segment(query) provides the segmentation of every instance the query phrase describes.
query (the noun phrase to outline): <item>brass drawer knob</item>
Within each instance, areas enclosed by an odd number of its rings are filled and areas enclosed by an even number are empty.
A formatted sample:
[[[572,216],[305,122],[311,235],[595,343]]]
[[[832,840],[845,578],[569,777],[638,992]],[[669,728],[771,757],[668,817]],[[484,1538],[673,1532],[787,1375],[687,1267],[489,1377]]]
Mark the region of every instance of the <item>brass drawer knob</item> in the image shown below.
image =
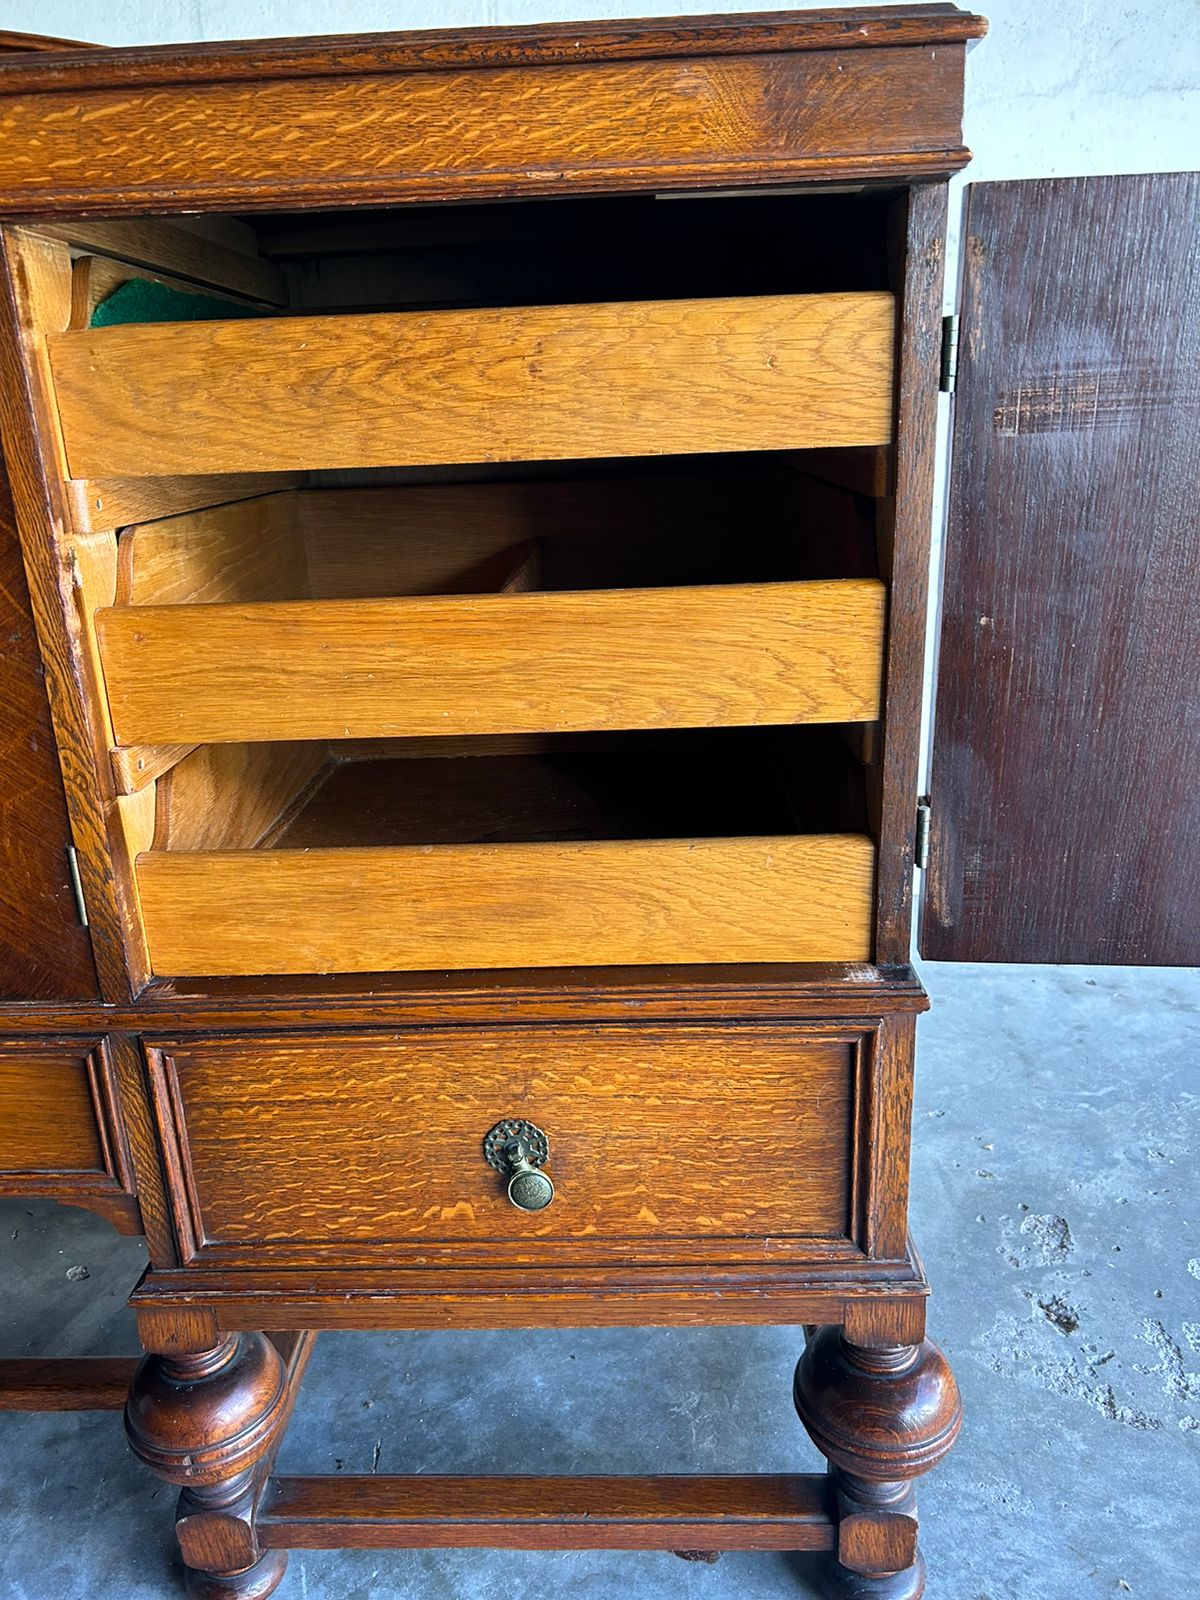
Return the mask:
[[[540,1211],[550,1204],[555,1194],[554,1185],[548,1174],[541,1170],[548,1157],[548,1140],[546,1134],[534,1124],[520,1119],[504,1119],[490,1130],[484,1140],[484,1155],[490,1165],[508,1179],[507,1190],[509,1201],[520,1209],[532,1212]]]

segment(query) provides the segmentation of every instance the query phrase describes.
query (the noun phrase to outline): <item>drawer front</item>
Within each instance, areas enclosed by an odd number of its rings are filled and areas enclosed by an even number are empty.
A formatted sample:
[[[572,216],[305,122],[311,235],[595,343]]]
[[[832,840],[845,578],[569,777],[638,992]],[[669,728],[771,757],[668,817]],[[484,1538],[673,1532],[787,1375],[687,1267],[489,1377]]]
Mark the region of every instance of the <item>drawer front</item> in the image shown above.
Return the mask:
[[[862,1030],[678,1026],[655,1029],[610,1027],[437,1029],[379,1036],[210,1040],[152,1046],[147,1051],[185,1252],[239,1265],[335,1264],[392,1265],[732,1262],[859,1253],[851,1237],[857,1212],[856,1127],[872,1053]],[[543,1212],[520,1212],[507,1199],[504,1180],[484,1160],[483,1137],[505,1117],[530,1120],[547,1134],[555,1198]]]
[[[854,961],[869,959],[875,854],[871,840],[854,834],[784,837],[343,849],[147,852],[136,861],[140,903],[154,973],[223,975],[683,963]]]
[[[97,624],[110,710],[119,744],[409,737],[871,721],[880,714],[885,586],[874,578],[819,581],[565,592],[239,604],[127,605],[100,611]]]
[[[41,1196],[93,1207],[122,1227],[133,1220],[133,1179],[119,1114],[114,1064],[105,1041],[13,1041],[0,1041],[0,1195]]]
[[[892,438],[895,307],[890,293],[868,292],[315,316],[130,325],[57,333],[47,341],[70,476],[74,478],[337,469],[885,444]]]

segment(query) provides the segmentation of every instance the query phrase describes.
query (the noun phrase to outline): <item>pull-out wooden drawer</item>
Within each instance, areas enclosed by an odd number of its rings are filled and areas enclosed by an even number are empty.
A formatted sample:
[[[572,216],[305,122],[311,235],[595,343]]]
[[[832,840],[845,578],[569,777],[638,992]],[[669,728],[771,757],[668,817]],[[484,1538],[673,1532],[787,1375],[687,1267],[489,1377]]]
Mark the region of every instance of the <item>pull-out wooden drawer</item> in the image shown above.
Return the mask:
[[[880,713],[885,589],[877,579],[828,581],[578,592],[504,594],[231,605],[126,606],[103,611],[97,620],[114,734],[122,745],[331,738],[337,739],[874,720]]]
[[[138,1232],[133,1179],[118,1103],[114,1064],[105,1041],[13,1040],[0,1042],[0,1195],[41,1196],[97,1210],[124,1231]]]
[[[187,1251],[230,1265],[412,1265],[752,1262],[856,1255],[856,1124],[870,1062],[870,1034],[838,1027],[606,1027],[439,1029],[379,1035],[214,1039],[154,1045],[148,1051]],[[523,1212],[508,1201],[504,1178],[484,1160],[484,1137],[502,1119],[525,1119],[546,1134],[554,1199],[544,1210]]]
[[[304,746],[217,746],[201,749],[162,782],[155,844],[135,860],[139,900],[153,970],[160,975],[216,975],[758,961],[854,961],[869,958],[875,847],[863,831],[861,770],[837,733],[822,728],[612,736],[586,741],[536,741],[514,752],[443,757],[418,740],[419,755],[327,762]],[[268,815],[282,790],[312,779],[277,827],[256,843],[254,803],[261,796]],[[236,849],[238,823],[249,829]]]
[[[884,444],[892,436],[894,300],[882,291],[421,312],[167,323],[82,329],[52,337],[49,348],[69,474],[74,478],[310,470]]]

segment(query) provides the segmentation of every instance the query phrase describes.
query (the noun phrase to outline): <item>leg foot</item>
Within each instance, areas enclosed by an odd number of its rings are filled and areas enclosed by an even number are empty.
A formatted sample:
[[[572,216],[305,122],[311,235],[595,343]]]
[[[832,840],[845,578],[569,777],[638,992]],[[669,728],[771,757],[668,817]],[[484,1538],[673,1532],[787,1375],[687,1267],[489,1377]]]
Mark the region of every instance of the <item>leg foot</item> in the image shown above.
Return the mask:
[[[916,1544],[917,1526],[912,1481],[936,1465],[952,1447],[961,1426],[961,1406],[953,1377],[942,1353],[927,1339],[918,1344],[864,1348],[851,1344],[838,1327],[823,1327],[810,1338],[797,1368],[794,1393],[798,1415],[817,1446],[829,1461],[838,1517],[837,1559],[826,1566],[827,1592],[844,1600],[918,1600],[925,1587],[925,1569]]]
[[[199,1354],[145,1356],[135,1375],[126,1409],[126,1429],[132,1449],[159,1477],[182,1488],[175,1525],[185,1563],[188,1593],[196,1600],[263,1600],[277,1587],[286,1567],[286,1553],[260,1550],[255,1527],[256,1500],[263,1475],[288,1414],[288,1377],[278,1348],[261,1334],[239,1334]]]
[[[265,1600],[275,1591],[286,1572],[288,1557],[286,1551],[268,1550],[252,1566],[241,1573],[221,1575],[199,1571],[190,1567],[185,1567],[185,1588],[190,1600]]]
[[[889,1575],[873,1576],[856,1573],[845,1567],[834,1557],[826,1557],[816,1576],[823,1593],[831,1600],[920,1600],[925,1591],[926,1571],[924,1559],[918,1551],[915,1561],[903,1571]]]

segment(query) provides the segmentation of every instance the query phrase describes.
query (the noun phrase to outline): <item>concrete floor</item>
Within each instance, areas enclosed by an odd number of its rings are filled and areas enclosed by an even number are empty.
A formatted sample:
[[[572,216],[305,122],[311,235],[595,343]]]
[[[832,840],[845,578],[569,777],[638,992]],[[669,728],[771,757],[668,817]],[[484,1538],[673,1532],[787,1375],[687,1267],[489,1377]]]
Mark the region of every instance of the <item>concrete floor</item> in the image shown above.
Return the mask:
[[[937,1008],[922,1024],[912,1219],[935,1289],[931,1326],[959,1374],[969,1420],[956,1451],[922,1489],[930,1600],[1177,1600],[1200,1593],[1195,1498],[1200,1472],[1200,1246],[1195,1152],[1200,1052],[1200,972],[929,967],[925,974]],[[279,1464],[288,1471],[789,1471],[817,1466],[788,1400],[799,1329],[323,1336]],[[180,1593],[169,1533],[173,1496],[127,1455],[117,1414],[0,1417],[0,1594],[7,1600],[151,1600]],[[465,1600],[489,1595],[652,1596],[659,1600],[801,1600],[814,1594],[799,1558],[727,1555],[710,1567],[659,1554],[320,1553],[297,1554],[280,1596],[300,1600]],[[86,1213],[23,1202],[0,1202],[0,1352],[114,1353],[133,1349],[133,1328],[122,1301],[145,1259],[141,1242],[120,1239]]]

